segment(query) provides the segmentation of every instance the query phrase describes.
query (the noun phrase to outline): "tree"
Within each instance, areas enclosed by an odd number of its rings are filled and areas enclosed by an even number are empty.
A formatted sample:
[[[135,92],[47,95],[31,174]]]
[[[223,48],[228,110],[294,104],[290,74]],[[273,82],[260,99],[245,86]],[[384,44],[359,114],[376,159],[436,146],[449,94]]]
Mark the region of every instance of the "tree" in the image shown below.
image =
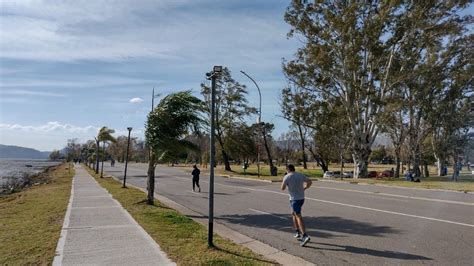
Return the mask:
[[[55,150],[53,151],[49,154],[49,159],[52,160],[58,160],[63,158],[62,154],[59,152],[61,151]]]
[[[312,94],[296,86],[287,86],[289,87],[282,89],[280,105],[283,117],[292,123],[298,134],[300,142],[302,154],[302,160],[304,169],[307,169],[307,159],[305,151],[306,147],[306,140],[309,130],[307,126],[305,126],[314,121],[313,111],[312,113],[313,108],[312,104],[316,101],[315,100]]]
[[[243,123],[246,116],[257,113],[256,109],[248,106],[248,102],[245,97],[248,93],[245,85],[240,84],[231,77],[231,73],[228,68],[225,67],[216,80],[215,130],[216,130],[215,136],[220,147],[225,166],[225,171],[231,171],[230,163],[230,159],[225,147],[228,140],[228,134],[231,129],[236,127],[239,123]],[[207,112],[210,118],[210,104],[211,100],[210,96],[211,88],[205,84],[201,84],[201,93],[204,97],[207,108]]]
[[[98,174],[99,166],[99,156],[100,142],[103,142],[104,144],[103,152],[105,157],[105,143],[110,141],[111,142],[116,142],[115,138],[111,135],[115,132],[115,130],[107,128],[106,125],[99,130],[97,137],[94,137],[96,142],[96,166],[95,173]],[[102,173],[101,176],[102,178]]]
[[[67,140],[66,153],[66,159],[67,161],[71,161],[78,158],[80,154],[80,145],[77,138],[72,138],[74,139],[69,139]]]
[[[204,109],[201,101],[197,98],[191,95],[191,91],[184,91],[171,94],[163,98],[153,111],[148,114],[145,133],[146,143],[149,148],[149,161],[147,175],[147,204],[154,205],[154,199],[155,175],[155,169],[158,162],[169,162],[175,160],[178,154],[182,151],[191,149],[193,150],[198,149],[196,145],[185,139],[186,136],[191,129],[197,131],[203,122],[200,115]]]
[[[262,138],[265,150],[267,157],[268,164],[270,168],[270,173],[273,177],[277,175],[277,168],[274,166],[273,161],[270,144],[272,139],[272,138],[271,134],[274,129],[274,124],[261,122],[260,124],[256,124],[252,125],[253,131],[258,133],[256,133],[256,135],[258,139]]]
[[[395,168],[394,177],[400,177],[401,170],[402,156],[402,148],[406,141],[408,125],[406,121],[407,113],[407,107],[404,103],[404,96],[400,93],[396,93],[387,99],[386,110],[382,115],[380,120],[381,122],[381,131],[389,136],[394,149],[395,162],[396,166]]]
[[[229,130],[227,135],[227,139],[225,147],[225,150],[228,151],[230,156],[240,161],[248,162],[251,159],[256,159],[255,152],[256,142],[255,140],[258,136],[258,131],[256,131],[254,127],[250,127],[243,123],[238,123],[236,127]]]
[[[320,97],[336,101],[344,108],[346,117],[350,124],[353,156],[356,167],[354,177],[366,177],[371,148],[379,132],[379,119],[384,110],[387,97],[393,94],[396,87],[408,81],[414,81],[420,73],[417,69],[418,62],[444,39],[457,34],[465,26],[467,19],[459,17],[457,11],[467,6],[469,1],[347,1],[316,1],[307,5],[298,0],[294,0],[287,10],[285,20],[292,28],[288,36],[297,36],[304,40],[304,46],[297,50],[296,59],[284,63],[284,70],[290,80],[306,90],[314,93]]]

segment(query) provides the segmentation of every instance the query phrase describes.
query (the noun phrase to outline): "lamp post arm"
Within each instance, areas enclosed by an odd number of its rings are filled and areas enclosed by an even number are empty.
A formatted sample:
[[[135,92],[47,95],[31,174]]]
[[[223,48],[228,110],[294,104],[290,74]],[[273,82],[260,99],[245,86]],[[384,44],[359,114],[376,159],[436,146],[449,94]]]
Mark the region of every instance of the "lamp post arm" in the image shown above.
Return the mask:
[[[251,80],[255,85],[258,91],[259,95],[259,124],[261,121],[261,105],[262,101],[261,96],[261,92],[259,87],[255,80],[253,78],[243,71],[240,71],[240,72]]]

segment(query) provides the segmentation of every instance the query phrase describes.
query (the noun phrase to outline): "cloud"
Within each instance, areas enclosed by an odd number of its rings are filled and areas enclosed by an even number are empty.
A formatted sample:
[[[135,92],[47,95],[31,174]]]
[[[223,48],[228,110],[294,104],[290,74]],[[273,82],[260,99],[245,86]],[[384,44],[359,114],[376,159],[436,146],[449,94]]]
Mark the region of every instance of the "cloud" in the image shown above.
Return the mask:
[[[281,56],[287,56],[288,47],[292,43],[285,40],[289,27],[283,21],[282,17],[270,12],[252,12],[254,8],[247,3],[231,2],[224,6],[211,1],[173,1],[169,0],[151,1],[137,1],[131,0],[113,1],[113,4],[105,4],[101,1],[48,1],[2,1],[0,5],[2,25],[0,35],[1,58],[68,62],[82,60],[94,60],[119,62],[134,58],[145,59],[159,59],[163,61],[172,61],[191,62],[200,66],[211,57],[223,63],[238,61],[248,65],[275,64],[280,65]],[[265,1],[261,1],[261,8],[268,9],[272,7]]]
[[[6,90],[1,92],[0,94],[5,95],[27,96],[37,96],[56,97],[66,97],[66,95],[64,94],[51,92],[37,91],[15,89],[13,90]],[[1,84],[0,87],[2,87]]]
[[[49,132],[60,131],[72,133],[81,133],[96,132],[101,128],[88,125],[90,126],[81,127],[68,124],[62,124],[56,121],[52,121],[42,125],[36,126],[28,125],[10,124],[0,123],[0,130],[14,130],[30,132],[45,132],[45,133]]]
[[[138,104],[144,101],[142,100],[144,99],[137,97],[133,98],[128,101],[131,103]]]

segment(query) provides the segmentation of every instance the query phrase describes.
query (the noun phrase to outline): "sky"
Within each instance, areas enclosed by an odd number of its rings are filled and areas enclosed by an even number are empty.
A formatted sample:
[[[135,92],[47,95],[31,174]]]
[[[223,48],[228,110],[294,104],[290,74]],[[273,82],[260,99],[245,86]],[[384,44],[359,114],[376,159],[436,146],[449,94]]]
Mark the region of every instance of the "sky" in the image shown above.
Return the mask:
[[[279,96],[281,89],[288,84],[282,72],[282,58],[291,59],[301,43],[297,40],[287,38],[289,27],[282,18],[290,0],[223,0],[103,0],[99,1],[79,0],[6,0],[0,2],[0,143],[34,148],[44,151],[64,148],[68,138],[78,138],[81,143],[93,138],[101,126],[106,126],[116,130],[115,136],[127,134],[127,127],[133,127],[132,136],[143,139],[146,116],[151,108],[152,89],[162,95],[184,90],[192,90],[194,95],[200,97],[200,84],[205,81],[205,74],[215,65],[227,66],[231,71],[234,79],[247,86],[249,105],[258,107],[258,92],[253,83],[238,71],[243,70],[256,80],[262,92],[262,121],[274,123],[276,128],[273,135],[277,137],[289,129],[289,123],[280,117]],[[248,119],[256,122],[256,117]]]

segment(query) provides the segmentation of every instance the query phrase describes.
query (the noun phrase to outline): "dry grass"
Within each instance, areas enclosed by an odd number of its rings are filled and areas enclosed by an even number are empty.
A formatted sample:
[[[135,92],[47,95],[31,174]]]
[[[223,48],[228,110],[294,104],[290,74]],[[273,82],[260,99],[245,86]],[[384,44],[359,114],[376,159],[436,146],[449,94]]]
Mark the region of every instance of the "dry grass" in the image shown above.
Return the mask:
[[[62,226],[70,195],[72,178],[74,174],[74,170],[68,169],[68,164],[64,164],[44,174],[40,178],[48,178],[48,183],[28,188],[23,191],[0,197],[0,265],[24,265],[31,264],[40,265],[51,264],[54,257],[57,244]]]

